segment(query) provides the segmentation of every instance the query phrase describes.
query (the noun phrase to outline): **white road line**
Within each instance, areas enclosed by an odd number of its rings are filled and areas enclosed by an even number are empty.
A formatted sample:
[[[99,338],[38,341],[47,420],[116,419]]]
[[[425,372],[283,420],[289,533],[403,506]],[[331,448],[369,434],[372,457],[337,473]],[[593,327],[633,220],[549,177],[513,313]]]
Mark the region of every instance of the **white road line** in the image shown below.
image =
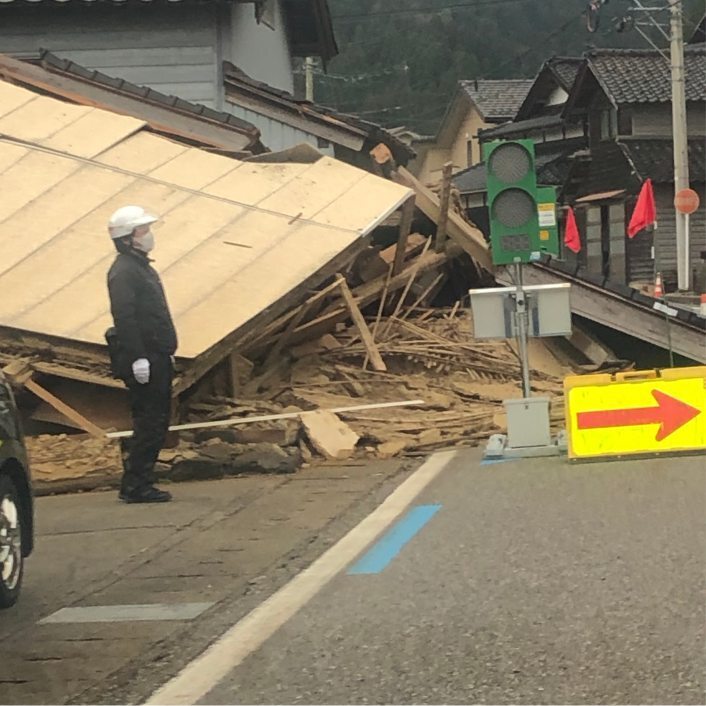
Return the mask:
[[[65,607],[39,621],[39,624],[66,623],[123,622],[193,620],[212,606],[213,602],[200,602],[196,603],[152,604],[139,604],[117,605]]]
[[[456,451],[447,451],[434,454],[390,495],[381,505],[311,565],[238,622],[172,679],[151,695],[146,704],[193,705],[209,693],[227,674],[258,648],[360,554],[390,525],[394,522],[415,499],[455,457]]]

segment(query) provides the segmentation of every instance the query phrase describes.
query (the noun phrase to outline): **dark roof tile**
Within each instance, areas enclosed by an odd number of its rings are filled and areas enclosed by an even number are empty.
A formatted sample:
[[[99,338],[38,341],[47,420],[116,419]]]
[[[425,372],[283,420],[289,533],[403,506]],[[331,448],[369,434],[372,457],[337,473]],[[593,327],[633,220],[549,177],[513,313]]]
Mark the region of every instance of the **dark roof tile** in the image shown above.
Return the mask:
[[[568,92],[573,85],[582,63],[583,59],[576,57],[554,57],[546,63],[554,73],[564,89]]]
[[[508,120],[514,118],[533,83],[532,79],[510,79],[508,80],[465,80],[460,82],[463,89],[476,106],[484,119],[488,121]]]
[[[565,181],[571,165],[571,157],[575,152],[575,147],[570,147],[566,145],[558,144],[555,149],[549,150],[545,153],[537,154],[535,161],[538,184],[550,186],[561,186]],[[451,180],[461,194],[484,192],[486,188],[486,176],[485,163],[480,163],[455,174]]]
[[[674,183],[673,144],[671,139],[656,139],[624,138],[619,144],[626,156],[634,166],[637,172],[643,179],[650,178],[656,183]],[[706,146],[701,138],[688,141],[688,150],[690,181],[694,183],[706,183]]]
[[[658,52],[651,50],[633,50],[604,49],[591,51],[586,55],[590,69],[617,104],[671,102],[671,85],[670,66],[668,60]],[[706,101],[706,46],[691,45],[685,49],[686,81],[686,101]]]

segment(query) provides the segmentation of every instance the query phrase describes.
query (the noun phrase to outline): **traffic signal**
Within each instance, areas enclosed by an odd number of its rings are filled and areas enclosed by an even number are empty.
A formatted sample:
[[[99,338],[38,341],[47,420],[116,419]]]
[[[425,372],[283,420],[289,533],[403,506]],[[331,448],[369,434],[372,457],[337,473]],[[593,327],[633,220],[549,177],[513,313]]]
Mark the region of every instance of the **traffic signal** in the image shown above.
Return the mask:
[[[487,177],[487,200],[490,218],[490,233],[493,263],[498,265],[538,261],[542,254],[558,255],[558,234],[557,230],[555,192],[552,187],[537,187],[534,147],[533,140],[511,140],[486,143],[484,149]]]

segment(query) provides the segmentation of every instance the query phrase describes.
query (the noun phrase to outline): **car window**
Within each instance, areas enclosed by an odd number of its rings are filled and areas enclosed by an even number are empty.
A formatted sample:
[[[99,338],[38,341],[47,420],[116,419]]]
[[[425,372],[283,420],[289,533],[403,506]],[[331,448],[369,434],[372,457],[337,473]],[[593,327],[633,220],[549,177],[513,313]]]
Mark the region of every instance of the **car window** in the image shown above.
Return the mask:
[[[18,417],[14,400],[10,387],[6,382],[0,380],[0,439],[17,439],[19,436]]]

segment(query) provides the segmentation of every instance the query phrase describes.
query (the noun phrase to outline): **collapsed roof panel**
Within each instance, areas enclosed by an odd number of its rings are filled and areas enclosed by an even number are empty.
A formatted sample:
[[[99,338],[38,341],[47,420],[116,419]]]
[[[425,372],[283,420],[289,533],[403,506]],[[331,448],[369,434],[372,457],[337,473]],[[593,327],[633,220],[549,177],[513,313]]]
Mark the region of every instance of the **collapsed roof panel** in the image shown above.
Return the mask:
[[[140,86],[83,67],[70,60],[62,59],[44,50],[41,55],[41,67],[0,54],[0,75],[18,85],[81,105],[98,107],[145,121],[155,132],[199,146],[210,147],[231,152],[258,153],[265,150],[259,141],[260,133],[256,127],[228,113],[216,111],[205,106],[163,94],[151,88]]]
[[[105,277],[114,253],[105,228],[110,214],[123,204],[138,203],[162,216],[155,228],[158,240],[155,266],[162,275],[180,335],[179,356],[194,359],[288,295],[367,234],[408,198],[410,190],[327,157],[310,164],[263,164],[243,162],[180,145],[142,130],[143,122],[97,109],[73,106],[0,81],[0,187],[5,197],[0,206],[0,245],[4,254],[0,275],[0,326],[72,341],[101,344],[110,320]],[[78,124],[85,121],[92,126],[87,145],[76,137]],[[34,125],[28,131],[26,118],[31,112]]]

